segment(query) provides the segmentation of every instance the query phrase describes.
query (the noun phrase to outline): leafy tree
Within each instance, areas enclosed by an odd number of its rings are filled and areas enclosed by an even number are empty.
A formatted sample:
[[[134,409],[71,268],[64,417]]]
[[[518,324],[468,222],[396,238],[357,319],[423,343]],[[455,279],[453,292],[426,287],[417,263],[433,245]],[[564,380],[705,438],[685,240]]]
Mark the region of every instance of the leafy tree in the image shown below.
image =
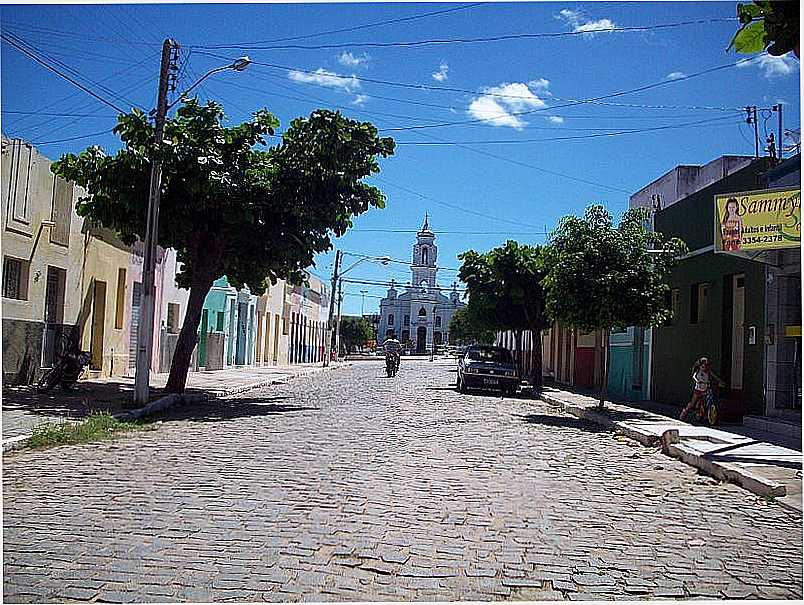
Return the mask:
[[[158,241],[161,246],[175,248],[183,269],[176,280],[190,291],[188,306],[170,371],[167,391],[183,392],[204,300],[214,280],[224,274],[235,288],[246,284],[254,291],[263,291],[266,284],[283,278],[298,284],[304,280],[303,269],[313,264],[313,255],[331,248],[330,234],[343,235],[350,226],[352,217],[385,204],[384,193],[360,180],[379,171],[377,158],[393,155],[395,143],[391,138],[379,138],[373,124],[349,120],[339,113],[318,109],[308,117],[293,120],[275,147],[261,149],[280,122],[265,109],[255,112],[251,121],[225,128],[223,108],[218,103],[188,100],[166,124],[164,142],[154,149],[154,127],[139,109],[119,116],[114,132],[121,138],[124,147],[113,156],[106,155],[99,147],[90,147],[78,155],[67,154],[53,165],[53,172],[84,187],[90,195],[77,203],[79,214],[116,231],[127,244],[145,236],[151,154],[157,154],[164,163]]]
[[[747,54],[759,53],[765,50],[772,56],[781,56],[793,50],[799,58],[800,12],[800,4],[796,1],[776,1],[754,0],[753,4],[737,4],[737,13],[741,26],[734,36],[727,50],[733,47],[738,53]]]
[[[468,287],[470,305],[474,304],[489,330],[513,330],[516,340],[517,353],[521,352],[522,332],[527,330],[533,333],[536,344],[534,348],[534,361],[531,373],[526,378],[535,389],[540,389],[542,384],[542,355],[540,343],[541,331],[549,325],[545,310],[545,292],[541,282],[545,275],[542,261],[543,247],[525,245],[509,239],[504,246],[493,249],[485,254],[470,250],[458,256],[462,263],[458,276]]]
[[[373,338],[373,327],[369,320],[363,317],[350,316],[346,316],[341,319],[340,335],[341,341],[347,352],[352,352],[356,346],[362,347],[364,343]]]
[[[489,329],[488,324],[482,317],[478,311],[479,303],[470,300],[468,304],[455,312],[452,316],[449,326],[450,342],[465,344],[477,342],[483,344],[490,344],[494,342],[495,338],[495,333],[493,329]]]
[[[614,226],[610,215],[602,205],[593,205],[587,208],[583,217],[565,216],[552,234],[546,257],[547,274],[544,281],[547,292],[547,311],[550,316],[570,327],[584,331],[604,330],[606,354],[599,406],[604,405],[608,376],[608,342],[611,329],[632,326],[646,327],[659,325],[669,317],[670,273],[679,257],[687,251],[686,244],[677,238],[670,239],[647,228],[650,216],[645,208],[631,209],[624,214],[618,227]]]

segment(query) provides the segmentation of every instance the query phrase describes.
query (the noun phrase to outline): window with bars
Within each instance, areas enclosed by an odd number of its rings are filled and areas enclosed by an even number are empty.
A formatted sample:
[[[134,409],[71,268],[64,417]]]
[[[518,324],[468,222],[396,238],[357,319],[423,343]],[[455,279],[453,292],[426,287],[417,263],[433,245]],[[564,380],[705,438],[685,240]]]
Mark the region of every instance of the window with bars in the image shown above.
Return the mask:
[[[24,300],[28,300],[28,278],[29,262],[25,260],[9,257],[5,257],[3,265],[3,297],[11,299]]]

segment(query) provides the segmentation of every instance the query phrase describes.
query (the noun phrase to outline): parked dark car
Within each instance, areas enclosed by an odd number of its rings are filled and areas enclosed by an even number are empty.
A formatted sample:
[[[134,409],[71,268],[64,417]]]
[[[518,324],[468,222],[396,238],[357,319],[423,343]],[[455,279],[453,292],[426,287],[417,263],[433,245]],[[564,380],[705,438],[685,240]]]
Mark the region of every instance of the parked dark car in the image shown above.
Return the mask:
[[[468,347],[463,356],[459,357],[457,385],[459,392],[465,393],[470,389],[483,389],[496,390],[509,395],[514,395],[520,382],[514,361],[509,351],[501,347],[478,345]]]

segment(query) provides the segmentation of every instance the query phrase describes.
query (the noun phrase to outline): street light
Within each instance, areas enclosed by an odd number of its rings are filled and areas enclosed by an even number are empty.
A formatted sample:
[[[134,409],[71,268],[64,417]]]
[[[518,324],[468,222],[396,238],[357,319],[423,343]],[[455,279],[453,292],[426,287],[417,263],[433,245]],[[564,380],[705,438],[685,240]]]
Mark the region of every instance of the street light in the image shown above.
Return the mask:
[[[366,256],[361,258],[339,274],[338,283],[338,293],[337,291],[338,302],[337,317],[335,335],[335,345],[336,359],[339,352],[340,325],[341,323],[341,305],[343,297],[342,289],[343,275],[355,268],[359,264],[366,261],[378,262],[383,265],[387,265],[391,262],[391,258],[387,256],[376,257]]]
[[[140,323],[138,327],[135,378],[135,403],[145,405],[149,399],[149,379],[155,309],[155,264],[158,235],[158,219],[161,190],[161,163],[158,154],[154,153],[152,158],[147,223],[144,244],[143,275],[143,288]],[[167,111],[204,80],[215,73],[226,70],[243,71],[251,62],[248,57],[242,57],[228,65],[212,69],[180,95],[173,104],[168,104],[168,88],[173,52],[179,45],[171,39],[166,39],[163,43],[161,60],[158,99],[155,115],[154,149],[162,143]]]
[[[221,71],[232,70],[238,72],[242,72],[251,64],[251,60],[248,56],[244,56],[237,59],[232,63],[228,65],[215,68],[209,71],[200,78],[180,95],[173,103],[169,104],[167,108],[168,110],[175,106],[178,103],[184,100],[189,93],[191,91],[198,86],[205,80],[212,75]]]

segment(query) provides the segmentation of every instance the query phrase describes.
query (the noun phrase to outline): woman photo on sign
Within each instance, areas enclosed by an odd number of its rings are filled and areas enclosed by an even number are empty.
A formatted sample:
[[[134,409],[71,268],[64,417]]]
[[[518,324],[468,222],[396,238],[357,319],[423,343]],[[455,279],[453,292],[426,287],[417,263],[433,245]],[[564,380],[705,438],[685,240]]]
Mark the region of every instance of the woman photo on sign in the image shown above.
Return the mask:
[[[742,219],[738,213],[738,203],[737,199],[732,197],[727,200],[724,215],[721,224],[721,229],[724,251],[738,251],[741,249],[742,227]]]

